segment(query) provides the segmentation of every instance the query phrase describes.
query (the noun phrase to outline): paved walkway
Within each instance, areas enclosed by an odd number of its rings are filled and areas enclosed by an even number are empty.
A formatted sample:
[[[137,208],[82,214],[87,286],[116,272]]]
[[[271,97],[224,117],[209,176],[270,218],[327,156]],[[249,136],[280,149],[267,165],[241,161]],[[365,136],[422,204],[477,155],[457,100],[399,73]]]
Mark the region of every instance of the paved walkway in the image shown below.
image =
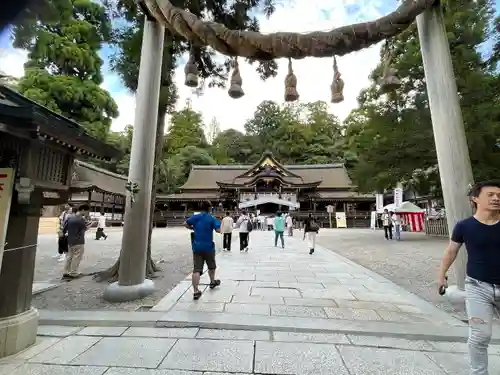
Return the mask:
[[[201,299],[195,302],[187,280],[182,282],[149,312],[136,313],[122,312],[42,312],[42,320],[67,326],[41,326],[39,343],[21,354],[0,362],[0,375],[81,375],[241,375],[245,374],[294,375],[467,375],[466,343],[467,327],[447,314],[374,273],[320,247],[311,257],[300,238],[286,238],[286,249],[272,247],[272,233],[254,232],[250,242],[250,253],[220,253],[217,258],[222,286],[216,290],[206,290]],[[500,371],[500,345],[492,345],[490,349],[490,370],[492,374]]]

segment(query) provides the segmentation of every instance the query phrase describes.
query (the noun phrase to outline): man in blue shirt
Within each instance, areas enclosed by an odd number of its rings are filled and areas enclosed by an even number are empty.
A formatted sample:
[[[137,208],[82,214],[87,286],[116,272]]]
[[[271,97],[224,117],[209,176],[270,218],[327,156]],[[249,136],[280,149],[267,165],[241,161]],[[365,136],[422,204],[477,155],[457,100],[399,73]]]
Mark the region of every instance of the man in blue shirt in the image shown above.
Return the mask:
[[[462,245],[466,246],[468,257],[465,285],[466,293],[466,306],[469,322],[469,334],[468,345],[470,369],[470,375],[488,375],[488,358],[487,349],[491,339],[493,316],[494,311],[498,312],[500,308],[500,181],[479,183],[470,190],[470,196],[476,211],[474,215],[457,223],[452,233],[449,245],[445,252],[440,269],[437,285],[438,290],[447,286],[446,273],[455,260]]]
[[[193,286],[193,299],[198,300],[201,296],[201,292],[199,288],[200,277],[203,272],[204,264],[207,263],[208,272],[210,279],[210,290],[220,285],[220,280],[215,279],[216,262],[215,259],[215,246],[213,236],[214,231],[220,233],[220,223],[215,217],[210,214],[211,206],[210,202],[204,202],[201,213],[195,214],[186,220],[185,225],[187,228],[193,230],[192,240],[193,262],[192,284]]]

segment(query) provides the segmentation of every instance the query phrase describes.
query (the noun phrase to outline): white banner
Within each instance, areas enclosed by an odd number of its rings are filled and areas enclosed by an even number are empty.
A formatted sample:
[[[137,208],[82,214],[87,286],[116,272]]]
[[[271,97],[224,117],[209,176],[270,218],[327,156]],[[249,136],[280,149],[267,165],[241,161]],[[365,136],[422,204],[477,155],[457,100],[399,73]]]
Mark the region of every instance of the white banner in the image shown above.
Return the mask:
[[[1,269],[5,243],[9,216],[12,197],[13,184],[13,180],[14,170],[10,168],[0,168],[0,271]]]
[[[376,194],[376,211],[379,212],[383,211],[384,203],[384,199],[383,194]]]
[[[396,208],[400,207],[402,205],[403,199],[403,189],[399,188],[395,188],[397,189],[394,189],[394,203]]]

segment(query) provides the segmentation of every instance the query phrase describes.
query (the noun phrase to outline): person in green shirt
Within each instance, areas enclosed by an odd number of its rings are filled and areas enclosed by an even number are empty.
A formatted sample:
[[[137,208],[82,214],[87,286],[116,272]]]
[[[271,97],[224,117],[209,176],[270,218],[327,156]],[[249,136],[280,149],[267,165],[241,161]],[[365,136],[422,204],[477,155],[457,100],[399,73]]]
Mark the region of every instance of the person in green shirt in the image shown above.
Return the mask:
[[[278,212],[274,220],[275,241],[275,247],[277,246],[278,242],[278,237],[280,238],[281,242],[282,248],[284,248],[284,238],[285,224],[285,220],[281,212]]]

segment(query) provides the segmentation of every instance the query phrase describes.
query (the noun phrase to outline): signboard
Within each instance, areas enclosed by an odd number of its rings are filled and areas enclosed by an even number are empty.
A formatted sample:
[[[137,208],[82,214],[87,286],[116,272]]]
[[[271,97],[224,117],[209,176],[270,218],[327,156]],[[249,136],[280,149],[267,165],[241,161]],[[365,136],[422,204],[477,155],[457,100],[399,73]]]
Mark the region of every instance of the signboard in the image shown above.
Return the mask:
[[[402,205],[403,199],[403,189],[399,188],[395,188],[397,189],[394,189],[394,203],[396,208],[400,207]]]
[[[331,205],[329,205],[325,208],[327,208],[327,212],[329,213],[333,213],[334,207]]]
[[[376,211],[379,212],[383,211],[384,203],[383,194],[376,194]]]
[[[346,216],[345,212],[337,212],[336,215],[336,222],[337,228],[347,228]]]
[[[3,256],[5,244],[8,222],[13,190],[13,182],[14,170],[10,168],[0,168],[0,271],[1,269]]]

